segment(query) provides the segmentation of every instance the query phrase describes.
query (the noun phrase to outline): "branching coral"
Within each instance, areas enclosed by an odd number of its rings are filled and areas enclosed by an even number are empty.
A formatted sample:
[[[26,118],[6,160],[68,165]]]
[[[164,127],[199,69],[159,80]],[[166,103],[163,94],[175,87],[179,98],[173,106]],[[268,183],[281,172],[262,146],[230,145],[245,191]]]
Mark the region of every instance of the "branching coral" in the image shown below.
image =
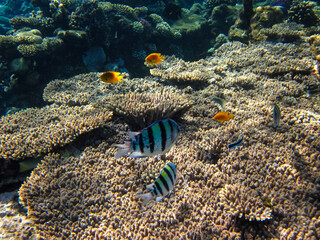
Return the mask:
[[[285,23],[287,24],[282,23],[273,25],[272,28],[264,28],[258,31],[256,29],[252,31],[252,36],[253,40],[257,42],[266,41],[271,41],[287,43],[293,42],[300,41],[302,40],[302,36],[306,35],[305,34],[303,30],[303,25],[292,22],[290,23]]]
[[[63,41],[59,38],[53,37],[55,38],[49,38],[49,37],[43,39],[42,43],[38,44],[22,44],[17,47],[17,50],[25,57],[31,57],[47,55],[51,54],[63,45]]]
[[[113,95],[107,98],[106,105],[112,109],[116,115],[118,115],[124,119],[134,130],[138,130],[146,127],[152,123],[159,120],[167,118],[171,118],[175,119],[181,117],[192,105],[192,101],[185,96],[181,96],[177,94],[173,93],[168,93],[163,92],[159,93],[130,93],[123,95]]]
[[[121,83],[117,84],[107,84],[101,81],[100,77],[101,73],[91,73],[87,74],[81,74],[68,79],[51,81],[46,87],[43,94],[44,101],[53,102],[60,104],[65,104],[73,106],[76,105],[83,105],[91,103],[99,103],[107,96],[113,94],[125,94],[130,91],[138,93],[142,93],[147,91],[152,92],[180,92],[170,87],[164,86],[153,79],[149,78],[139,79],[140,78],[129,79],[128,74],[126,73],[122,73],[125,77]]]
[[[247,188],[240,185],[226,185],[219,193],[220,199],[221,197],[222,204],[227,212],[233,216],[246,219],[250,221],[262,221],[267,220],[272,218],[272,210],[264,205],[263,200],[262,202],[261,198],[259,202],[258,193],[253,191],[252,189]]]
[[[194,81],[205,82],[212,78],[216,76],[215,71],[215,67],[209,68],[207,66],[203,66],[205,61],[201,60],[197,62],[186,62],[180,59],[172,57],[171,58],[167,57],[165,63],[162,63],[159,67],[150,69],[150,74],[153,76],[159,77],[163,79],[168,80],[179,82],[192,82]]]
[[[311,26],[315,26],[319,23],[319,19],[313,10],[314,5],[315,6],[313,2],[307,1],[298,1],[294,0],[290,8],[289,15],[289,21],[291,21],[303,24],[308,27]]]
[[[39,109],[29,109],[10,115],[1,118],[0,137],[1,147],[0,158],[17,160],[29,157],[33,157],[50,152],[53,149],[71,142],[78,136],[82,134],[105,124],[111,118],[112,114],[108,111],[102,111],[91,106],[77,107],[72,107],[52,105]]]

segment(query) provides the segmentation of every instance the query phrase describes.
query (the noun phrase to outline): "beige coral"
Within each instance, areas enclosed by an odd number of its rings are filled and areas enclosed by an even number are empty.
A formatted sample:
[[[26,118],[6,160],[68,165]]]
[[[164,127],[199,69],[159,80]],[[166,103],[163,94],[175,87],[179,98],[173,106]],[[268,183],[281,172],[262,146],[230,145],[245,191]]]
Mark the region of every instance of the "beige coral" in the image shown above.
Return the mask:
[[[26,158],[27,157],[35,157],[49,152],[55,148],[69,143],[79,135],[101,126],[105,124],[113,115],[108,111],[102,111],[91,106],[73,107],[52,105],[39,109],[29,109],[21,111],[11,115],[1,117],[0,138],[2,145],[0,153],[0,158],[17,160]]]
[[[177,94],[168,92],[157,92],[155,93],[130,93],[123,95],[113,95],[109,97],[105,100],[107,106],[113,110],[115,114],[123,118],[133,129],[138,130],[148,126],[152,123],[162,119],[171,118],[176,119],[180,117],[192,106],[193,102],[186,97],[188,96],[181,96]]]
[[[151,68],[150,73],[152,76],[159,77],[163,79],[172,81],[181,82],[207,82],[210,78],[214,78],[218,74],[215,74],[215,67],[210,64],[213,67],[211,68],[206,64],[205,66],[203,59],[196,62],[186,62],[181,59],[178,59],[174,57],[165,57],[165,62],[161,63],[159,67]]]
[[[182,92],[169,86],[164,86],[154,79],[148,78],[136,78],[130,79],[128,73],[122,73],[124,77],[122,82],[117,84],[110,84],[102,82],[100,78],[101,73],[89,73],[87,74],[82,74],[66,79],[58,79],[50,82],[44,90],[43,97],[45,101],[54,102],[58,104],[77,105],[83,105],[91,103],[98,103],[100,102],[109,95],[116,94],[125,94],[129,92],[142,93],[147,91],[150,92]]]
[[[244,187],[240,185],[226,185],[219,193],[220,199],[221,197],[222,204],[227,212],[233,216],[246,219],[250,221],[256,220],[257,221],[262,221],[267,220],[272,218],[272,209],[265,206],[262,200],[259,201],[258,194],[251,189]]]

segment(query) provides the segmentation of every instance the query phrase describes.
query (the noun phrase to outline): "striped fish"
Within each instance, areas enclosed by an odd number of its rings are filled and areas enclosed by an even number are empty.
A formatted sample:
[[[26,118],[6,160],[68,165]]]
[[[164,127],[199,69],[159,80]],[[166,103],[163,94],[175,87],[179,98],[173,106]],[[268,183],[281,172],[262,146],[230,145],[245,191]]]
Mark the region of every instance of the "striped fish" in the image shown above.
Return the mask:
[[[279,106],[275,103],[273,110],[273,116],[274,124],[274,128],[277,128],[279,125],[281,115]]]
[[[151,200],[155,199],[157,203],[158,202],[171,193],[174,188],[175,185],[177,180],[177,172],[176,165],[172,163],[167,163],[154,183],[149,185],[146,188],[151,191],[149,193],[137,195],[138,198],[142,198],[143,200],[142,205],[144,205],[148,204]]]
[[[125,144],[120,144],[114,145],[121,149],[115,154],[115,159],[119,158],[131,152],[130,157],[135,158],[152,156],[165,154],[173,145],[176,141],[179,135],[180,128],[174,120],[170,119],[165,119],[154,123],[146,128],[139,132],[128,132],[131,141],[126,141]]]
[[[240,136],[240,137],[236,142],[229,144],[229,148],[232,149],[238,146],[241,146],[243,141],[243,135]]]

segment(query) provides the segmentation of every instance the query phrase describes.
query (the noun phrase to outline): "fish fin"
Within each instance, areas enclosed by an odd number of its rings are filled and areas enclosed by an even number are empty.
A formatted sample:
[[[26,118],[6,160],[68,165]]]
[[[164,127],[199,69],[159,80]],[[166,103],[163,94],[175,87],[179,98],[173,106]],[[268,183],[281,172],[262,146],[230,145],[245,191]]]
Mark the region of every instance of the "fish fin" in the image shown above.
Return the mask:
[[[229,114],[229,118],[232,119],[234,119],[234,114],[230,113],[232,114]]]
[[[132,131],[128,132],[128,134],[130,138],[130,139],[134,140],[137,135],[141,133],[142,132],[130,132]]]
[[[161,201],[164,197],[162,195],[161,197],[157,197],[156,199],[156,203],[157,202]]]
[[[148,193],[143,194],[139,194],[135,196],[138,198],[142,198],[143,202],[142,203],[143,206],[147,205],[153,198],[154,200],[154,198],[151,192]]]
[[[150,184],[146,186],[147,189],[152,191],[153,189],[154,191],[154,184]]]
[[[125,144],[116,144],[113,146],[120,148],[120,150],[117,150],[119,151],[115,154],[114,158],[117,159],[127,154],[131,151],[131,142],[127,141],[126,140]]]
[[[131,153],[129,157],[134,158],[143,158],[148,156],[143,155],[139,152],[133,152],[132,155]]]

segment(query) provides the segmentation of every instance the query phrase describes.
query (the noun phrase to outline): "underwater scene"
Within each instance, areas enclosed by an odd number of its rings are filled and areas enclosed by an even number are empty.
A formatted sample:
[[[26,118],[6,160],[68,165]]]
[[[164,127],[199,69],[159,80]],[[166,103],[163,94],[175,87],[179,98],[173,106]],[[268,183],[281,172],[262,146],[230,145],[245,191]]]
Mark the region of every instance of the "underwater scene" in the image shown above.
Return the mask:
[[[320,1],[274,0],[114,0],[107,1],[89,0],[0,0],[0,239],[62,239],[175,239],[207,240],[212,239],[274,239],[292,240],[297,239],[320,240]]]

